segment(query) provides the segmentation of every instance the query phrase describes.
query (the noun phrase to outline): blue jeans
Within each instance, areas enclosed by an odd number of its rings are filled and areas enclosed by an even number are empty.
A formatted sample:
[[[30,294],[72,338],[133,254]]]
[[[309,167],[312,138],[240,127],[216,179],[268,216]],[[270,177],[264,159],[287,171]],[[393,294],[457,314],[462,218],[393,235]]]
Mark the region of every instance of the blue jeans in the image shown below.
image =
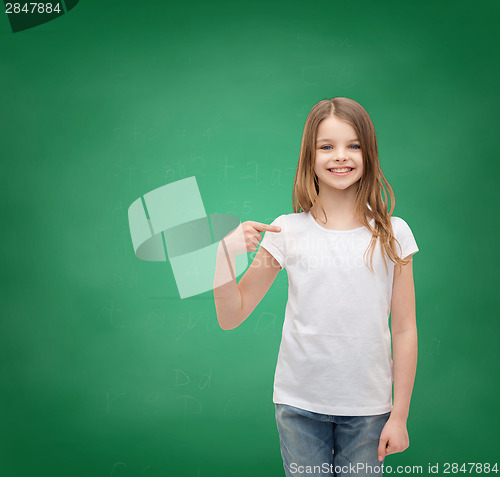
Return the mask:
[[[380,434],[391,413],[368,416],[335,416],[315,413],[285,404],[275,404],[276,421],[280,438],[280,445],[286,477],[305,476],[336,476],[340,477],[355,476],[367,476],[374,477],[383,475],[383,463],[378,460],[378,449]]]

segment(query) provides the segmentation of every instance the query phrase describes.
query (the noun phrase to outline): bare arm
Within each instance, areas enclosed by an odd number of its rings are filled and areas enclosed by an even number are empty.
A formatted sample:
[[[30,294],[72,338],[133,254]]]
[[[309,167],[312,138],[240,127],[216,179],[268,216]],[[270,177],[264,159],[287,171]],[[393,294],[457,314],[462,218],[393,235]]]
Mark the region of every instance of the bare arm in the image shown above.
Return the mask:
[[[259,230],[269,230],[275,232],[279,231],[276,227],[251,221],[252,226],[244,226],[248,223],[241,224],[239,228],[235,230],[231,237],[225,238],[219,245],[218,249],[214,282],[214,299],[218,321],[222,329],[229,330],[239,326],[252,312],[267,292],[281,268],[275,258],[264,248],[260,247],[251,264],[238,284],[234,275],[235,265],[235,258],[237,254],[255,250],[261,238]]]
[[[413,278],[413,259],[404,267],[396,266],[395,271],[391,312],[391,322],[393,345],[394,379],[394,403],[391,415],[406,422],[408,416],[411,396],[413,388],[417,363],[417,336],[414,283]]]
[[[221,241],[218,247],[213,292],[218,321],[222,329],[231,329],[237,326],[243,321],[242,314],[242,300],[241,293],[237,285],[234,273],[235,268],[235,255],[232,250],[227,251],[227,246],[224,241]]]
[[[391,307],[391,325],[393,349],[394,384],[394,402],[390,417],[381,434],[379,449],[379,460],[389,454],[404,451],[409,445],[409,440],[406,425],[414,382],[417,362],[417,336],[414,283],[413,278],[413,259],[406,266],[395,266]]]

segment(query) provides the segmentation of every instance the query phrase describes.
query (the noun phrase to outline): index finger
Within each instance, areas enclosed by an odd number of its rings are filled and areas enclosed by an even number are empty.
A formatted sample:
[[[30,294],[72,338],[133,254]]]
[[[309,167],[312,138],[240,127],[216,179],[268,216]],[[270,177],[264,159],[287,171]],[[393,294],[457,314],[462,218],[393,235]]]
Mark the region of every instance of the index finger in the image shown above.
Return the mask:
[[[251,221],[252,226],[258,231],[261,232],[265,231],[276,232],[280,232],[281,230],[280,226],[275,226],[257,222]]]

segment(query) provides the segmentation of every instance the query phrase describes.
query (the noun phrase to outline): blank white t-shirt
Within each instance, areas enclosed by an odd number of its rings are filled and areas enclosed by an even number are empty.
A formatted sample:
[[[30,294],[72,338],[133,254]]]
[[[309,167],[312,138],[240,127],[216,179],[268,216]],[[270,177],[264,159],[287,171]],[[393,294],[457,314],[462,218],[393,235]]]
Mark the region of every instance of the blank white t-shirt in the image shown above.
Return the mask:
[[[392,408],[393,365],[391,355],[391,338],[388,322],[391,304],[394,263],[387,258],[387,274],[378,240],[373,255],[373,274],[363,262],[363,254],[370,244],[371,234],[366,227],[343,231],[327,230],[316,222],[310,212],[282,214],[271,223],[281,227],[281,232],[266,232],[260,244],[287,270],[289,285],[282,335],[275,374],[273,401],[328,415],[374,415],[389,412]],[[411,230],[402,218],[391,217],[394,234],[401,246],[396,245],[399,256],[405,258],[419,250]],[[369,252],[365,259],[369,264]]]

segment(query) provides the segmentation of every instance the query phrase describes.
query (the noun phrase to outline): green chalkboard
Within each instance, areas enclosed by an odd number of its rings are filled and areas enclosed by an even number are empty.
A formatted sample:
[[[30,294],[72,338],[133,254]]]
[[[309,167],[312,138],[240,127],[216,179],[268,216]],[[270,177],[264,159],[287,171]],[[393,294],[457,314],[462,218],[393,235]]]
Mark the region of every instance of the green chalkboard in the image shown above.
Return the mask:
[[[242,326],[227,332],[218,326],[212,290],[181,299],[170,261],[140,260],[135,253],[129,227],[128,207],[150,191],[195,176],[206,213],[269,223],[281,214],[292,212],[292,188],[305,118],[318,100],[344,95],[363,104],[376,126],[382,170],[396,193],[395,214],[409,223],[421,251],[413,257],[419,336],[419,360],[408,425],[411,447],[386,459],[386,466],[421,466],[423,476],[437,463],[441,474],[449,463],[495,463],[498,459],[499,300],[496,255],[499,166],[496,144],[499,102],[498,1],[358,2],[200,2],[66,0],[59,15],[17,20],[5,12],[0,19],[0,144],[1,166],[0,475],[20,477],[134,476],[251,477],[284,476],[272,399],[272,388],[288,290],[287,271],[281,271],[264,299]],[[185,201],[173,199],[171,210],[182,210]]]

